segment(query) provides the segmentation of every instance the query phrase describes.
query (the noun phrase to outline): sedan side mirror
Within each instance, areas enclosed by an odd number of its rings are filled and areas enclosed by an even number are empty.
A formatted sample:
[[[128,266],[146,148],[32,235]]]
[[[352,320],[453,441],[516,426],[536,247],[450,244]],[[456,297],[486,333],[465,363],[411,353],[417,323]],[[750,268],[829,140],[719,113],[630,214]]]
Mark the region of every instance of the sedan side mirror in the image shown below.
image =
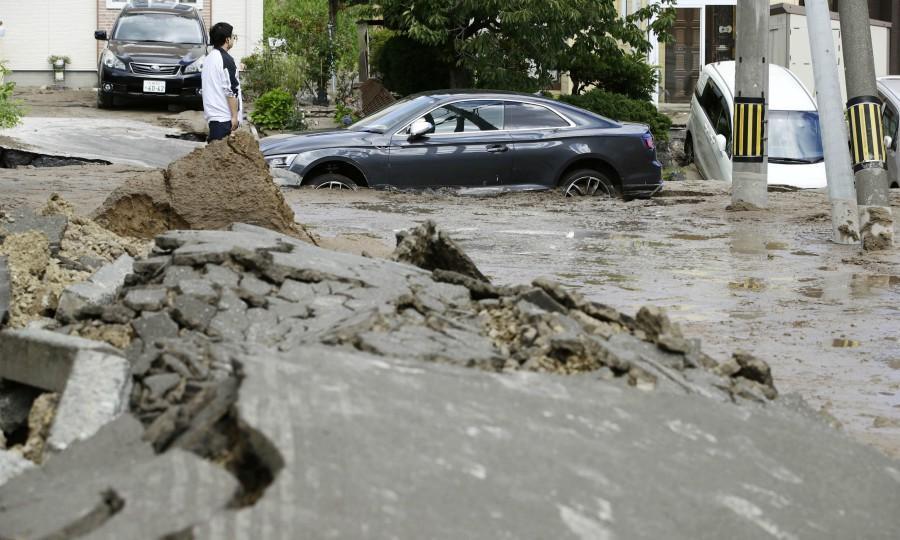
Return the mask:
[[[409,134],[411,139],[421,137],[428,133],[434,129],[434,125],[426,120],[421,118],[412,123]]]
[[[892,149],[893,141],[892,137],[889,135],[885,135],[884,138],[884,144],[885,148],[890,149]]]
[[[721,134],[716,134],[716,141],[718,148],[720,152],[725,153],[727,148],[727,140],[725,136]]]
[[[103,30],[99,30],[95,31],[94,36],[96,40],[108,41],[109,40],[108,36],[107,31]]]

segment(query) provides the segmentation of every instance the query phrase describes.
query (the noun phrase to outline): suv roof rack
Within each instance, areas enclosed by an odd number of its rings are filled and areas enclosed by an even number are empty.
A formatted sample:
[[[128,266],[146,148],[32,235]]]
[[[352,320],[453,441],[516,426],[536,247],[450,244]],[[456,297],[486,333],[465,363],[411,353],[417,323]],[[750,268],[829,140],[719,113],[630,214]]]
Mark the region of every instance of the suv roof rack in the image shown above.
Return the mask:
[[[189,4],[178,2],[174,0],[131,0],[126,4],[125,9],[161,9],[186,12],[194,10],[194,6]]]

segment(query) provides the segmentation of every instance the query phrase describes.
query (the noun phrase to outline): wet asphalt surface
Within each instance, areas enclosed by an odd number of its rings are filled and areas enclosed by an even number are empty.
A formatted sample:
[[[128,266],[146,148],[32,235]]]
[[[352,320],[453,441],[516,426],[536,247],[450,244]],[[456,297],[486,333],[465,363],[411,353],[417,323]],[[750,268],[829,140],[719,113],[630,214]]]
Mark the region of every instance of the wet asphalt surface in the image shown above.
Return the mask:
[[[721,182],[688,181],[668,184],[663,196],[650,201],[567,200],[555,193],[508,194],[498,197],[469,197],[446,193],[346,192],[290,190],[285,193],[299,220],[323,236],[348,235],[370,239],[374,252],[379,244],[393,246],[395,232],[430,219],[452,235],[495,284],[515,284],[547,275],[593,298],[632,314],[645,304],[663,305],[690,335],[702,338],[705,351],[722,360],[736,350],[748,350],[771,362],[781,392],[799,392],[814,408],[823,408],[842,422],[849,433],[900,457],[900,253],[862,254],[858,247],[830,244],[831,227],[826,194],[821,191],[771,193],[769,212],[725,212],[730,197]]]

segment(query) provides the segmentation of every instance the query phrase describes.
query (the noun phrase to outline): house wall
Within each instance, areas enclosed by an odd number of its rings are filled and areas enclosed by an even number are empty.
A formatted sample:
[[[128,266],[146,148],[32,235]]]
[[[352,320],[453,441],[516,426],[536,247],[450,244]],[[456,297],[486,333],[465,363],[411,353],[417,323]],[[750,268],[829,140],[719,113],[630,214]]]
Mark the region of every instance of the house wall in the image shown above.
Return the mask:
[[[113,0],[46,0],[4,1],[0,17],[7,32],[0,39],[0,59],[5,59],[13,72],[7,79],[23,86],[37,86],[53,84],[52,69],[46,59],[51,55],[67,55],[73,61],[66,69],[66,87],[95,87],[97,62],[105,43],[94,40],[94,30],[110,30],[124,2]],[[262,39],[263,11],[263,0],[190,0],[190,3],[199,3],[199,10],[208,30],[213,22],[226,21],[234,26],[239,39],[233,53],[237,60],[250,53]]]
[[[26,2],[4,2],[2,18],[6,32],[4,37],[0,38],[0,58],[6,59],[8,68],[18,72],[8,78],[18,82],[25,78],[42,85],[52,83],[51,68],[47,60],[50,55],[64,55],[71,59],[70,70],[96,70],[96,48],[92,37],[97,14],[94,0],[31,0]],[[84,33],[84,38],[72,38]]]

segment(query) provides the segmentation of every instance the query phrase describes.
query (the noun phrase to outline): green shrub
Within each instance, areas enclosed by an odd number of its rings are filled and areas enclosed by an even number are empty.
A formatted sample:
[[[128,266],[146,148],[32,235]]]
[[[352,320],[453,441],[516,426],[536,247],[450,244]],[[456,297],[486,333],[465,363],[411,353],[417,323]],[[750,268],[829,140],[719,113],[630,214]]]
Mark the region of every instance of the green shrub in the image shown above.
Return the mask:
[[[0,128],[8,128],[16,126],[24,112],[20,102],[12,98],[13,92],[16,84],[12,82],[2,82],[5,75],[11,72],[2,64],[0,64]]]
[[[282,89],[294,95],[304,86],[306,67],[303,61],[299,56],[272,49],[264,42],[262,49],[254,54],[243,58],[244,70],[241,74],[243,90],[249,99],[257,98],[272,90]]]
[[[288,128],[295,119],[297,114],[297,107],[294,97],[289,93],[281,89],[275,89],[267,92],[258,98],[254,104],[254,109],[250,116],[251,120],[258,126],[264,129],[283,129]]]
[[[336,105],[336,110],[333,118],[338,125],[344,125],[344,118],[349,117],[352,123],[360,120],[360,114],[351,107],[343,103],[339,102]]]
[[[636,100],[620,94],[594,89],[584,94],[560,96],[560,100],[575,106],[583,108],[614,120],[628,121],[648,124],[655,139],[660,142],[667,141],[672,123],[670,119],[658,111],[654,105],[647,101]]]

